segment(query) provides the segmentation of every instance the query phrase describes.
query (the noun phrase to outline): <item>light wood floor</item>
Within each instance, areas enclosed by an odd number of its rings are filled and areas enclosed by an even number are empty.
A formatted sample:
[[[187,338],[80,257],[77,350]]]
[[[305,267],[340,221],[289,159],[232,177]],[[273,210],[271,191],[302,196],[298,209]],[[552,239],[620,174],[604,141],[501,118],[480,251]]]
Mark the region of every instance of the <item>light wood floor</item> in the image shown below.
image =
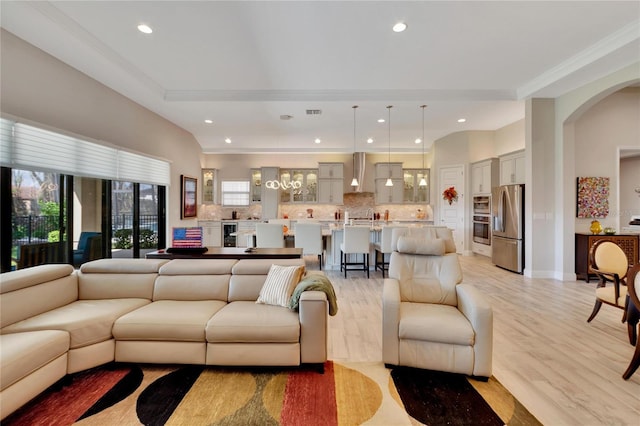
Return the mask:
[[[493,375],[545,425],[627,425],[640,426],[640,370],[626,382],[621,377],[632,356],[634,349],[628,342],[626,324],[620,323],[622,311],[605,305],[591,323],[585,322],[593,307],[595,280],[588,283],[582,281],[564,282],[547,279],[531,279],[494,267],[488,258],[481,256],[460,256],[465,282],[475,284],[491,301],[494,311],[494,344]],[[330,317],[329,358],[338,361],[381,361],[381,308],[382,280],[380,272],[372,273],[368,280],[363,272],[349,272],[347,280],[337,271],[324,271],[331,279],[338,297],[339,313],[334,317]],[[317,263],[309,263],[309,268],[317,267]]]

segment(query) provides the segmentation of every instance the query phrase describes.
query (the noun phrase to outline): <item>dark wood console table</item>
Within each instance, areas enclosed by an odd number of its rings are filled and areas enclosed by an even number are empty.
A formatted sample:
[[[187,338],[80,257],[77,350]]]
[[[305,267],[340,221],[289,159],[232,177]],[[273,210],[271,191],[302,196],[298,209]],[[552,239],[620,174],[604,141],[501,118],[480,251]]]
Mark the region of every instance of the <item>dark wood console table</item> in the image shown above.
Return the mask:
[[[257,248],[250,252],[246,252],[245,248],[225,247],[208,247],[206,252],[201,254],[175,253],[169,253],[164,250],[154,251],[146,254],[146,258],[155,259],[247,259],[293,259],[302,257],[302,248]]]
[[[589,252],[592,246],[596,241],[604,239],[612,241],[620,246],[627,256],[629,261],[629,267],[639,262],[639,256],[640,234],[616,234],[612,235],[580,233],[575,233],[575,272],[578,279],[584,279],[588,284],[590,275],[594,276],[589,266]]]

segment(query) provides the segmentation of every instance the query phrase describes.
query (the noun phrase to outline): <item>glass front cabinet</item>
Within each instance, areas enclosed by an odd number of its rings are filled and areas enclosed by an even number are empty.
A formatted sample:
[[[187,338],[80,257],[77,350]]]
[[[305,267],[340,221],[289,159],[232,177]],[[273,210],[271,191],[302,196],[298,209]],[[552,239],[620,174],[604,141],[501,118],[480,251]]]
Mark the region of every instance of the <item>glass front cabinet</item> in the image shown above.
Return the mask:
[[[429,203],[429,187],[430,183],[429,178],[429,169],[403,169],[403,202],[408,203]],[[423,177],[424,177],[427,186],[421,186],[419,185]]]
[[[212,204],[216,202],[217,169],[202,169],[202,178],[201,182],[202,188],[202,203],[207,204]]]
[[[317,169],[294,169],[288,170],[282,169],[280,175],[280,182],[283,187],[280,188],[280,201],[283,203],[317,203],[318,174]]]
[[[262,182],[261,177],[261,169],[257,169],[253,168],[255,169],[251,169],[251,187],[250,192],[251,190],[250,197],[251,197],[250,202],[253,203],[260,203],[261,201]]]

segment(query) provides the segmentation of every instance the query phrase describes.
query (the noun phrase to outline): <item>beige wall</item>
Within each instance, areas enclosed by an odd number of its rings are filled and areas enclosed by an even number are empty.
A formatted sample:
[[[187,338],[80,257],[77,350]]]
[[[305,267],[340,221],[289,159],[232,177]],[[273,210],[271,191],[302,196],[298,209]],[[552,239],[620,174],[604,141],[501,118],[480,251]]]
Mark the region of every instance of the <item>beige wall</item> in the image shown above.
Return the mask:
[[[525,120],[523,119],[496,130],[495,132],[494,156],[498,157],[499,156],[524,149],[525,145]]]
[[[2,54],[0,90],[2,94],[0,104],[2,113],[51,128],[89,138],[132,151],[169,160],[171,164],[171,185],[168,189],[168,205],[167,214],[169,227],[193,223],[193,221],[180,221],[180,174],[198,176],[200,172],[200,146],[191,134],[161,117],[29,44],[2,29],[0,41]]]
[[[640,88],[632,87],[620,90],[599,101],[581,115],[574,124],[576,149],[575,168],[575,176],[610,177],[610,188],[609,203],[610,213],[607,218],[599,219],[603,227],[609,226],[619,230],[622,225],[628,223],[628,217],[631,213],[626,212],[625,219],[621,221],[622,202],[619,203],[618,192],[625,194],[622,190],[622,167],[619,167],[619,148],[637,148],[640,152]],[[576,232],[588,232],[589,226],[592,219],[576,219],[575,226]],[[636,214],[640,214],[640,210],[635,210]],[[620,168],[620,179],[617,173]],[[625,186],[632,185],[625,182]]]

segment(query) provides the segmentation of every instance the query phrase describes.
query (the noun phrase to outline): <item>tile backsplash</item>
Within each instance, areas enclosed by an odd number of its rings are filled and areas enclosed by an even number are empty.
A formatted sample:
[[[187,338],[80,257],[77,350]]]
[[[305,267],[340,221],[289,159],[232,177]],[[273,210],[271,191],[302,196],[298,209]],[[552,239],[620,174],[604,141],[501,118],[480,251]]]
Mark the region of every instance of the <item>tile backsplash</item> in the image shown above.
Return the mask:
[[[429,204],[398,204],[376,205],[374,192],[363,192],[361,193],[344,193],[343,205],[319,204],[280,204],[278,217],[288,216],[292,220],[311,217],[321,220],[334,220],[336,211],[340,210],[343,218],[345,212],[349,212],[349,218],[371,218],[372,213],[379,213],[383,218],[385,210],[389,210],[389,220],[418,220],[422,220],[433,221],[433,210]],[[234,208],[217,205],[202,204],[199,209],[198,218],[212,220],[231,219],[233,210],[237,211],[237,218],[242,220],[251,219],[261,220],[262,209],[260,204],[253,204],[247,207],[238,207]]]

